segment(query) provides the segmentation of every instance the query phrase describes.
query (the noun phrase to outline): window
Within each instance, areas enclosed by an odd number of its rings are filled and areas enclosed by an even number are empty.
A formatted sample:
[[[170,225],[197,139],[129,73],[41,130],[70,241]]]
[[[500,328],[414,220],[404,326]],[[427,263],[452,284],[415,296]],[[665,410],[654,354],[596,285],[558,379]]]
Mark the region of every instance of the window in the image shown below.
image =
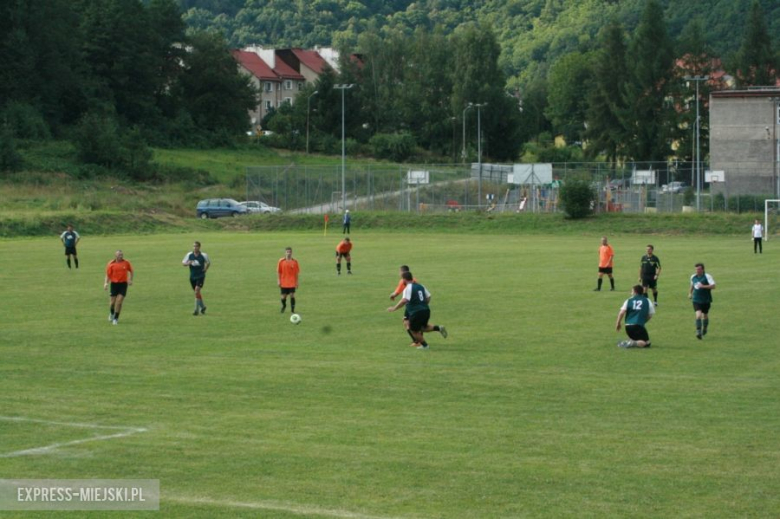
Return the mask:
[[[269,82],[265,82],[264,84],[264,88],[265,92],[272,92],[273,90],[273,83]]]
[[[272,101],[268,100],[266,100],[265,102],[264,100],[265,110],[268,111],[272,109]]]
[[[299,82],[297,83],[298,87],[298,90],[301,91],[303,90],[305,83],[303,82]]]
[[[293,89],[292,82],[291,80],[285,80],[284,83],[284,89],[287,90],[291,90]]]
[[[293,101],[292,97],[285,97],[283,101],[285,103],[291,106]]]
[[[777,118],[777,124],[780,125],[780,102],[779,104],[776,100]]]

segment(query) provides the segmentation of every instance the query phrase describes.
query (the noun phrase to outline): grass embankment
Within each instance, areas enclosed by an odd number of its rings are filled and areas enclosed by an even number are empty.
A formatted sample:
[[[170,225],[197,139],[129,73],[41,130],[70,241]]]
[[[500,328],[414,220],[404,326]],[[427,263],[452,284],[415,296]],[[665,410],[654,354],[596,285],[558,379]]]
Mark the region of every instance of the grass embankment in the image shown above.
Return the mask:
[[[488,215],[481,213],[437,214],[387,213],[357,213],[353,220],[354,229],[410,233],[433,232],[487,234],[571,235],[614,234],[677,235],[736,235],[748,233],[755,215],[743,214],[665,215],[600,215],[584,220],[568,220],[559,214],[508,214]],[[20,215],[7,212],[0,213],[0,237],[38,236],[59,234],[69,222],[82,234],[101,235],[130,233],[195,232],[205,230],[248,231],[321,231],[323,227],[323,215],[255,215],[206,221],[165,212],[146,211],[134,212],[112,211],[29,211]],[[338,215],[331,217],[331,232],[340,232]]]
[[[261,146],[236,149],[210,150],[155,150],[155,160],[165,166],[208,171],[219,183],[208,185],[185,182],[139,184],[113,178],[77,179],[81,172],[71,145],[63,140],[46,143],[30,143],[22,150],[29,170],[15,175],[0,183],[0,237],[52,235],[60,232],[67,223],[72,223],[82,233],[94,235],[121,233],[183,232],[222,229],[246,231],[321,230],[323,223],[322,215],[302,215],[252,216],[243,218],[204,222],[194,219],[197,200],[212,197],[231,197],[243,200],[245,167],[256,165],[278,165],[292,162],[320,164],[337,161],[332,157],[309,157],[298,154],[282,154]],[[358,228],[405,232],[447,232],[557,234],[742,234],[748,231],[755,214],[673,214],[669,215],[607,214],[579,221],[566,220],[561,214],[489,214],[464,212],[455,214],[357,213],[353,224]]]

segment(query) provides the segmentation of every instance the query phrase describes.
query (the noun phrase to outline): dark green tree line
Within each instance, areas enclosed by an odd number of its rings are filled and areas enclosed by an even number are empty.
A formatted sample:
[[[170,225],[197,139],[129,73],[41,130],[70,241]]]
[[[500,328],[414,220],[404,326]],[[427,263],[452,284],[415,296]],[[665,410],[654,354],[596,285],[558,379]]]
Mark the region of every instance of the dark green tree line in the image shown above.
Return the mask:
[[[215,135],[243,133],[248,126],[247,108],[254,104],[255,93],[247,79],[240,75],[224,41],[215,35],[186,34],[181,12],[176,0],[12,0],[0,3],[0,113],[12,132],[23,138],[40,138],[44,130],[30,136],[27,130],[42,121],[57,134],[63,134],[90,113],[99,119],[114,118],[121,134],[131,127],[137,127],[141,135],[158,143],[207,142]]]

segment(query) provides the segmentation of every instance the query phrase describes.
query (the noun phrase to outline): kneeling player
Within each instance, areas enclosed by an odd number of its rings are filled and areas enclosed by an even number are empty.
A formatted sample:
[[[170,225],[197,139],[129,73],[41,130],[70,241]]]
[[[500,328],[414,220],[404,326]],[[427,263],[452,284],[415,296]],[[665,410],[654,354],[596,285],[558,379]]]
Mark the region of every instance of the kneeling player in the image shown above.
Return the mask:
[[[616,331],[620,331],[623,318],[625,315],[625,327],[629,340],[619,341],[618,347],[629,348],[637,347],[642,348],[651,346],[649,335],[644,325],[652,318],[655,313],[655,307],[646,296],[641,285],[635,285],[632,289],[632,296],[624,302],[617,317],[616,327]]]

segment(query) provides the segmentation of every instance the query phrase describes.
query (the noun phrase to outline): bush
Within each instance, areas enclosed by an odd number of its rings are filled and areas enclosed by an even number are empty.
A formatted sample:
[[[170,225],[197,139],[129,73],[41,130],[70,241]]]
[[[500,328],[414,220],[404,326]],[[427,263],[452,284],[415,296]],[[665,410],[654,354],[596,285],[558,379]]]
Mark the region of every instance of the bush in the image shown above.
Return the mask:
[[[400,132],[402,133],[386,134],[378,133],[370,139],[369,144],[375,158],[386,159],[396,162],[402,162],[407,159],[413,154],[416,144],[413,136],[407,132]]]
[[[15,141],[10,131],[5,128],[0,128],[0,171],[5,172],[12,172],[21,169],[23,163],[23,159],[17,150]]]
[[[9,128],[12,135],[20,139],[45,140],[50,138],[51,134],[48,126],[43,117],[36,108],[26,104],[16,102],[12,102],[7,104],[0,114],[0,118]]]
[[[717,193],[713,198],[713,210],[718,211],[722,211],[726,209],[725,197],[723,193]],[[689,202],[685,205],[691,205]]]
[[[691,206],[695,200],[695,192],[693,188],[694,187],[689,187],[684,191],[683,196],[683,204],[687,206]]]
[[[122,154],[120,167],[132,178],[140,181],[151,180],[155,175],[154,167],[151,163],[153,154],[140,132],[139,128],[133,128],[122,140]]]
[[[730,212],[743,213],[763,212],[766,198],[767,199],[773,198],[768,196],[754,195],[741,195],[729,197],[727,207]]]
[[[319,137],[316,142],[316,146],[313,147],[313,149],[322,153],[331,155],[335,154],[340,153],[341,145],[340,140],[333,136],[329,134],[324,134]]]
[[[122,160],[122,148],[118,125],[116,121],[112,116],[89,112],[82,117],[76,126],[73,137],[73,143],[76,148],[78,159],[85,164],[91,164],[111,168],[119,165]]]
[[[573,178],[565,181],[560,189],[560,198],[562,206],[568,218],[575,219],[585,218],[591,214],[597,199],[597,195],[591,184],[588,180]]]
[[[10,134],[6,134],[6,132],[0,133],[0,171],[5,172],[9,172],[18,171],[23,166],[23,160],[16,148],[16,144]]]

